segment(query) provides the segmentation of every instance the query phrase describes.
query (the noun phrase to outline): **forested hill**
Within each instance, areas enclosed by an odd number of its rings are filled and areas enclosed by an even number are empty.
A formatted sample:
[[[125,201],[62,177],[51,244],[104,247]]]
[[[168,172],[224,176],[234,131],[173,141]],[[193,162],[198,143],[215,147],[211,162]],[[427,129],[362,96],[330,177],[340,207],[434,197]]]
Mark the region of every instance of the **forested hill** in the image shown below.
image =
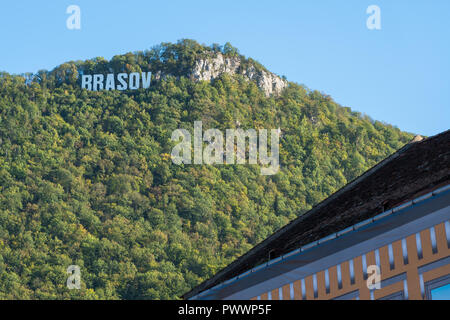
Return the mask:
[[[267,95],[243,70],[268,71],[254,60],[243,58],[231,45],[206,47],[188,39],[174,44],[163,44],[148,51],[116,56],[110,61],[100,58],[63,64],[51,72],[42,71],[35,75],[18,76],[0,73],[0,299],[44,299],[63,298],[86,299],[168,299],[177,298],[323,199],[408,142],[413,136],[340,106],[330,97],[292,82],[277,94]],[[203,120],[203,129],[216,128],[224,131],[229,128],[281,128],[280,153],[281,170],[273,176],[261,176],[258,165],[174,165],[169,157],[174,143],[169,140],[174,129],[191,128],[196,120]],[[131,91],[88,91],[80,88],[79,72],[90,73],[152,71],[154,77],[150,88]],[[240,69],[234,73],[222,73],[211,81],[200,81],[192,77],[191,69],[199,60],[216,53],[241,60]],[[82,290],[67,290],[68,265],[80,265]]]

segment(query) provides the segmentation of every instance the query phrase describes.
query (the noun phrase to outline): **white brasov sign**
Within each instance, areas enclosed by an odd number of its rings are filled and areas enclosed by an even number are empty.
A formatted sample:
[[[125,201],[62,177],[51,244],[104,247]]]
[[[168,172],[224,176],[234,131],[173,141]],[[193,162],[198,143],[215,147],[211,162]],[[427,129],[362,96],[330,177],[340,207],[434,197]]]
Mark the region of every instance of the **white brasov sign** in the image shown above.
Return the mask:
[[[125,73],[120,73],[116,75],[112,73],[106,75],[106,77],[102,74],[84,75],[81,76],[81,88],[86,89],[91,91],[110,90],[135,90],[140,88],[147,89],[150,87],[151,77],[151,72],[144,72],[142,73],[134,72],[129,74]]]

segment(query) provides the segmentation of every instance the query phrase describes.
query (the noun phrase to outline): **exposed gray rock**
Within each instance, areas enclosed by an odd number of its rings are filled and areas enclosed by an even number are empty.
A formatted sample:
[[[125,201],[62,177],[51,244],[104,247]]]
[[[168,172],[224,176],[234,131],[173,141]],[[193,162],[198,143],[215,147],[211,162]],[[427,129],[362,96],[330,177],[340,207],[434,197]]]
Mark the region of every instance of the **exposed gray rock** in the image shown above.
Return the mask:
[[[210,81],[218,77],[223,73],[236,74],[241,64],[240,58],[236,57],[224,57],[221,53],[209,58],[196,61],[194,69],[192,70],[191,77],[196,80],[201,81]]]
[[[256,81],[257,85],[265,92],[266,96],[275,95],[279,95],[284,88],[287,87],[287,82],[274,74],[263,70],[257,72],[255,68],[256,67],[252,66],[247,69],[242,71],[243,75],[247,76],[251,80]]]
[[[239,57],[225,57],[220,53],[218,53],[213,56],[203,59],[197,61],[191,74],[191,78],[198,81],[211,81],[224,73],[233,74],[239,73],[243,75],[251,81],[255,81],[258,87],[263,90],[266,96],[275,95],[279,95],[283,89],[287,87],[288,83],[284,80],[272,73],[262,70],[258,70],[252,65],[245,69],[241,68],[241,61]]]

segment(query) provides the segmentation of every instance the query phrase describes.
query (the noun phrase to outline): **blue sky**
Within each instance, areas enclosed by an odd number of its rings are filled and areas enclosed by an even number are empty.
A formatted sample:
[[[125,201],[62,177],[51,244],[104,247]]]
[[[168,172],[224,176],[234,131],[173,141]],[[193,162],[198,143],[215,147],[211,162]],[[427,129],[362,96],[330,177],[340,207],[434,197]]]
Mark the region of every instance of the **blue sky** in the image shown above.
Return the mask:
[[[113,55],[149,48],[161,42],[173,42],[182,38],[190,38],[206,44],[231,42],[243,54],[259,61],[270,70],[293,81],[329,94],[339,103],[410,132],[431,135],[450,129],[450,0],[369,0],[291,0],[268,1],[256,0],[199,1],[195,0],[140,1],[66,0],[31,1],[15,0],[0,4],[0,31],[2,42],[0,53],[0,69],[11,73],[34,72],[40,69],[51,69],[66,61],[92,58],[98,56],[110,59]],[[81,30],[67,30],[66,25],[66,8],[73,4],[81,7]],[[381,30],[366,29],[367,7],[373,4],[381,8]]]

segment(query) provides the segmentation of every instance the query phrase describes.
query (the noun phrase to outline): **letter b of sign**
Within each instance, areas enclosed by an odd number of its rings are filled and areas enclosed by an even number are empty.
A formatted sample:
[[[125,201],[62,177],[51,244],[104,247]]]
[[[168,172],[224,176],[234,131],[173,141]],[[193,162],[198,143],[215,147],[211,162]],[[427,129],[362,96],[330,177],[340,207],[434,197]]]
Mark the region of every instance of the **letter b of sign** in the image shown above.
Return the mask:
[[[81,29],[81,11],[79,6],[75,5],[70,5],[69,7],[68,5],[66,12],[68,14],[72,14],[67,18],[66,22],[66,25],[69,30],[80,29]]]
[[[70,265],[67,269],[67,273],[71,275],[67,278],[67,288],[71,290],[74,289],[78,289],[78,291],[81,287],[81,276],[80,267],[76,265]]]
[[[367,269],[367,274],[371,275],[368,278],[366,283],[369,290],[375,290],[381,289],[381,275],[380,268],[376,265],[369,265]]]

